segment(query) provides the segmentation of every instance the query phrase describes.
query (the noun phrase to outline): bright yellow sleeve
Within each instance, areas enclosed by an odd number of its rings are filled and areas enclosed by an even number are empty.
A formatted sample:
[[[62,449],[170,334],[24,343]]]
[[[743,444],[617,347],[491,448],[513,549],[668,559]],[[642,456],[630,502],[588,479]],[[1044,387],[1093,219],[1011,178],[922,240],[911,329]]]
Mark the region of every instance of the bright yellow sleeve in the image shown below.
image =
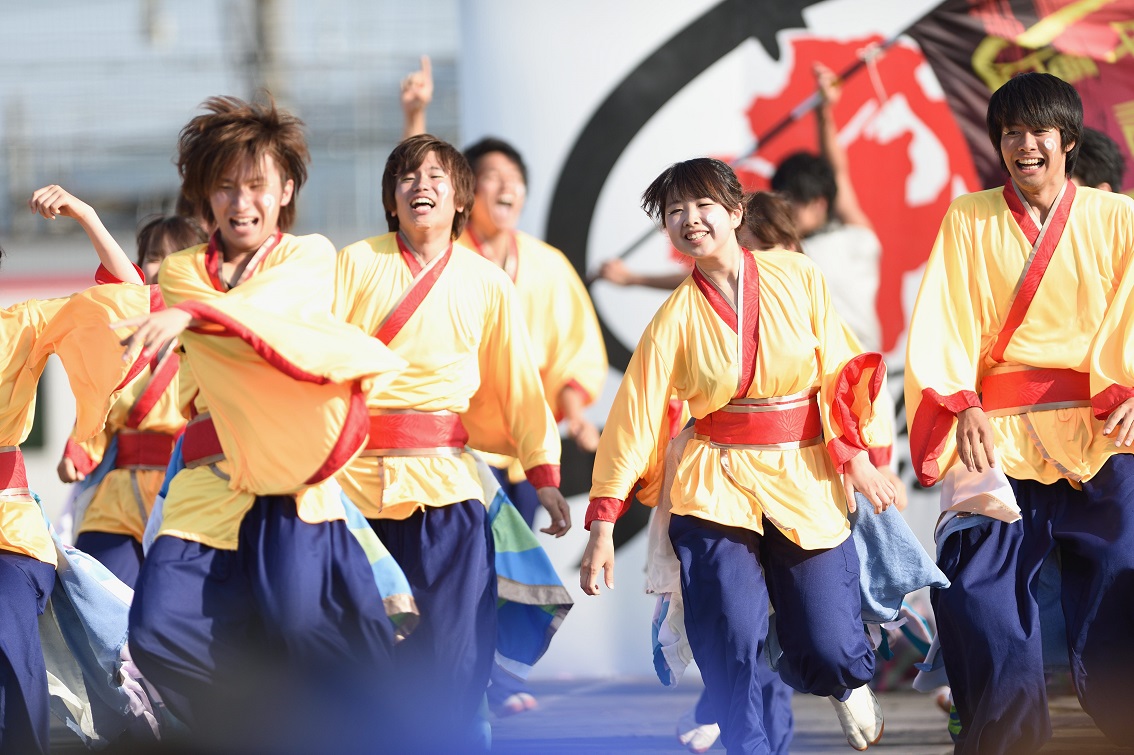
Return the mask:
[[[613,521],[625,511],[625,503],[639,480],[658,478],[671,430],[669,407],[678,380],[675,373],[675,365],[684,363],[683,346],[671,311],[664,304],[641,338],[625,372],[601,435],[594,465],[590,498],[592,502],[587,515],[587,528],[593,520]],[[649,502],[656,502],[656,496],[648,496]]]
[[[586,288],[569,262],[558,250],[547,246],[545,252],[548,269],[546,273],[554,284],[538,294],[546,300],[549,311],[536,321],[528,324],[534,339],[544,339],[545,363],[542,368],[542,378],[545,393],[557,417],[559,416],[558,398],[564,387],[571,386],[584,393],[586,404],[593,403],[601,393],[608,370],[607,354],[597,316]]]
[[[976,391],[980,356],[982,349],[979,304],[982,298],[973,286],[971,264],[974,252],[972,220],[958,205],[958,200],[953,203],[944,219],[927,264],[909,326],[905,375],[905,400],[912,462],[919,481],[926,486],[934,484],[956,460],[954,429],[957,412],[980,404]]]
[[[40,335],[31,354],[31,364],[39,364],[39,370],[49,354],[55,353],[63,364],[76,404],[76,420],[73,438],[86,439],[101,431],[111,407],[123,387],[145,365],[123,360],[123,350],[120,342],[127,332],[111,330],[110,323],[151,313],[151,304],[157,305],[151,287],[132,284],[98,285],[74,295],[60,309]]]
[[[1118,238],[1117,249],[1113,250],[1121,260],[1120,266],[1117,270],[1119,283],[1114,297],[1109,306],[1091,349],[1091,389],[1093,414],[1100,419],[1104,419],[1125,400],[1134,397],[1134,267],[1131,263],[1134,258],[1134,200],[1125,199],[1118,217],[1108,219]]]
[[[547,403],[517,302],[514,288],[501,273],[499,282],[493,284],[494,304],[490,307],[478,357],[481,383],[461,418],[469,434],[471,447],[518,457],[531,483],[537,487],[558,486],[561,447],[558,429]]]

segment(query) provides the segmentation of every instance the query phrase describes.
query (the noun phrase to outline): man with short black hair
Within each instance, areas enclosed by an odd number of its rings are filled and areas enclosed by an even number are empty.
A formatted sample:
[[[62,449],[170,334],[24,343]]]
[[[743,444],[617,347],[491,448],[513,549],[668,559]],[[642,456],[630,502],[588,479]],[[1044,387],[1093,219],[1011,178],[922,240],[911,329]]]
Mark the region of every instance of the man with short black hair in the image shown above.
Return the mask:
[[[1134,248],[1134,203],[1127,197],[1072,183],[1082,136],[1082,104],[1074,88],[1052,75],[1028,73],[1008,81],[990,100],[987,117],[989,137],[1010,177],[1005,187],[958,197],[950,206],[930,257],[910,325],[906,375],[906,403],[914,468],[924,486],[946,477],[946,491],[961,481],[991,483],[1001,468],[1020,508],[1019,515],[990,507],[987,493],[945,499],[938,529],[939,565],[953,585],[932,595],[944,658],[962,727],[956,746],[957,753],[1035,753],[1050,736],[1037,591],[1038,574],[1045,557],[1058,546],[1062,557],[1061,599],[1073,680],[1082,705],[1102,731],[1118,743],[1134,737],[1129,680],[1134,669],[1130,641],[1134,629],[1134,469],[1134,363],[1127,359],[1134,333],[1128,326],[1134,280],[1128,261]]]

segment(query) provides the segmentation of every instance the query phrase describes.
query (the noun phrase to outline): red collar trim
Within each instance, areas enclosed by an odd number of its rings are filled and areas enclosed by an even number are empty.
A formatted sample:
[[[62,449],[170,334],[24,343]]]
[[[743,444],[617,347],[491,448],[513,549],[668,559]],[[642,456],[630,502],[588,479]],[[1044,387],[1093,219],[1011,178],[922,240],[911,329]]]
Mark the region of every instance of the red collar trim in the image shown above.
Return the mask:
[[[516,234],[513,232],[509,234],[510,245],[505,258],[503,269],[510,277],[514,284],[518,274],[518,244]],[[468,229],[468,236],[478,254],[486,259],[489,259],[484,249],[483,242],[470,226]]]
[[[223,255],[220,248],[221,237],[218,229],[210,238],[205,253],[205,266],[211,285],[218,291],[225,292],[231,289],[223,279],[220,274],[223,259]],[[282,231],[278,230],[268,238],[256,253],[237,281],[236,285],[250,278],[266,256],[272,252],[282,239]]]
[[[742,248],[741,262],[743,279],[740,302],[740,307],[743,313],[743,330],[739,327],[737,313],[718,290],[695,265],[693,273],[693,280],[719,317],[735,332],[741,336],[741,362],[739,366],[737,398],[746,396],[754,378],[755,359],[759,344],[760,290],[758,268],[751,251]]]

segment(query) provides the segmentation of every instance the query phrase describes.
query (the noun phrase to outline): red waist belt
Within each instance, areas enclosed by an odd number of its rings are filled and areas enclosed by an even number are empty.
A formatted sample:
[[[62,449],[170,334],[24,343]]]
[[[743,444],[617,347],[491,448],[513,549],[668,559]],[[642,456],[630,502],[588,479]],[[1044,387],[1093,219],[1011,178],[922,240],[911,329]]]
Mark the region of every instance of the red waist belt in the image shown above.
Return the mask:
[[[989,373],[983,378],[981,388],[981,402],[986,413],[993,416],[1020,414],[1030,411],[1038,411],[1072,407],[1087,407],[1091,405],[1090,374],[1069,369],[1047,368],[1025,369]]]
[[[22,452],[18,446],[0,446],[0,493],[27,493],[27,477]]]
[[[696,421],[694,425],[695,436],[718,446],[748,448],[759,450],[780,450],[807,446],[822,442],[822,423],[818,404],[813,393],[804,393],[791,396],[762,399],[735,399],[724,407]]]
[[[422,412],[411,410],[371,410],[369,439],[363,455],[368,456],[403,456],[460,455],[469,438],[459,415],[449,411],[431,412]]]
[[[118,434],[118,446],[116,462],[116,469],[166,469],[175,443],[175,436],[158,432],[121,430]]]
[[[186,427],[182,447],[182,454],[186,467],[193,468],[204,465],[215,463],[224,459],[224,453],[210,415],[206,413],[198,416],[191,420]]]

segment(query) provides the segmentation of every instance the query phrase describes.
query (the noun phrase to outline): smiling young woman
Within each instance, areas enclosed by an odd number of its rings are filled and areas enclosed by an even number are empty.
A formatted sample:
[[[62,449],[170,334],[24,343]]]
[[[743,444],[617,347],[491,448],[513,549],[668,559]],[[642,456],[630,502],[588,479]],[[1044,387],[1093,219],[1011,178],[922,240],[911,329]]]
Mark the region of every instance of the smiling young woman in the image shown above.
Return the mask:
[[[733,170],[720,161],[702,158],[672,165],[643,194],[643,209],[665,227],[673,247],[695,259],[695,270],[664,303],[647,328],[629,364],[600,439],[587,518],[591,534],[580,571],[581,588],[590,595],[599,593],[599,573],[613,587],[613,523],[625,510],[637,481],[646,480],[638,500],[656,502],[669,434],[665,418],[671,397],[688,402],[696,433],[681,452],[671,493],[672,513],[669,536],[681,564],[681,587],[691,648],[704,677],[711,710],[729,752],[767,749],[759,664],[768,623],[768,597],[775,603],[784,654],[779,674],[796,690],[832,697],[851,742],[866,747],[881,735],[881,712],[867,686],[875,659],[862,631],[857,554],[850,540],[847,513],[857,489],[880,511],[892,503],[895,489],[870,464],[866,450],[878,437],[869,432],[885,368],[878,354],[860,354],[831,308],[825,282],[814,264],[798,253],[777,250],[755,253],[741,248],[734,233],[743,221],[742,194]]]

